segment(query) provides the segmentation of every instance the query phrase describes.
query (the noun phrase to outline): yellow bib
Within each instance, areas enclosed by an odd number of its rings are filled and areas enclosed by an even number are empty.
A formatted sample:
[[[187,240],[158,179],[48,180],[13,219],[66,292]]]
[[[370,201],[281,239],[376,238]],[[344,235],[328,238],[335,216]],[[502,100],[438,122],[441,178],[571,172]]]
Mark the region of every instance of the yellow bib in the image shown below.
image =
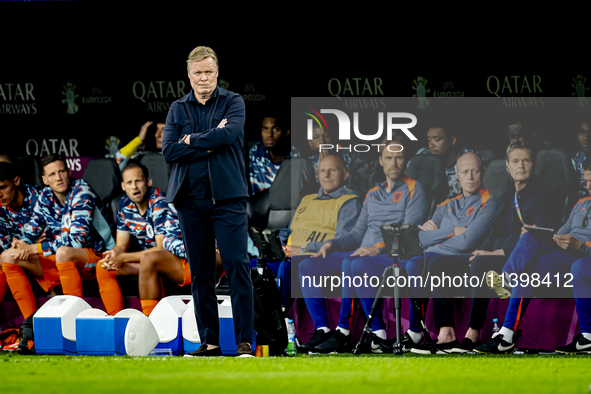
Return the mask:
[[[298,207],[293,219],[291,226],[291,234],[287,242],[288,245],[299,247],[305,246],[311,242],[323,242],[334,238],[338,219],[338,214],[343,204],[357,196],[353,194],[343,195],[335,199],[330,199],[322,200],[316,199],[319,194],[311,194],[304,197]]]

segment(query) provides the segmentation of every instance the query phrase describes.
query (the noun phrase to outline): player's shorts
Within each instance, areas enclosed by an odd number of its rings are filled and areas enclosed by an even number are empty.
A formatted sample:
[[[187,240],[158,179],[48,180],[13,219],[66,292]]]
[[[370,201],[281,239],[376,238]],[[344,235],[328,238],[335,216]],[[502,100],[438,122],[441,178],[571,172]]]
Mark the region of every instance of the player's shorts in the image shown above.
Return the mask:
[[[191,274],[189,264],[187,259],[185,258],[181,258],[182,265],[183,271],[183,279],[182,283],[179,283],[179,286],[183,286],[190,285],[191,283]]]
[[[94,280],[96,277],[96,266],[98,262],[103,258],[102,254],[97,251],[93,249],[87,248],[83,248],[86,252],[87,256],[87,261],[80,278],[84,281]]]

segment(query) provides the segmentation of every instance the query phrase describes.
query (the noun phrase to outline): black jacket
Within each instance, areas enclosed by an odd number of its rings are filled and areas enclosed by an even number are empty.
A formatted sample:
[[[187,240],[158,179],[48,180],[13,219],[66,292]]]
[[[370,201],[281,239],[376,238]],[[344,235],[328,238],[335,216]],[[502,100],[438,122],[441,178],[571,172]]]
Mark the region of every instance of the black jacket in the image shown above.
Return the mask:
[[[558,230],[562,204],[557,203],[557,194],[549,187],[543,184],[538,177],[534,176],[524,188],[517,193],[520,210],[525,224],[540,227],[552,228]],[[517,213],[514,201],[515,190],[514,186],[502,195],[498,201],[496,217],[490,232],[483,244],[477,249],[492,251],[500,249],[504,250],[505,256],[509,256],[520,238],[522,224]]]
[[[187,171],[188,163],[199,160],[207,160],[212,194],[214,202],[232,198],[249,197],[245,170],[244,147],[245,103],[239,94],[217,87],[211,97],[213,109],[210,113],[205,132],[192,136],[190,145],[178,142],[182,134],[191,134],[195,132],[197,119],[193,119],[188,107],[190,95],[194,94],[193,90],[187,95],[172,103],[168,113],[162,141],[162,148],[165,161],[173,164],[166,198],[166,202],[174,202],[181,187]],[[227,119],[226,127],[216,128],[222,119]]]

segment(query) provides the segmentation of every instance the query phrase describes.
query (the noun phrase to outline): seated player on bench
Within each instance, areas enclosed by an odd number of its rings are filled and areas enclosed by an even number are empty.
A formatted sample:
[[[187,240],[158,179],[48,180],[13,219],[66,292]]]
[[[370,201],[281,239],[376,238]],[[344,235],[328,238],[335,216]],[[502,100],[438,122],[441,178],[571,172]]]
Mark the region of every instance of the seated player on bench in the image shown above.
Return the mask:
[[[3,253],[2,266],[14,297],[25,318],[32,314],[36,309],[35,299],[31,286],[23,269],[29,271],[36,279],[45,291],[50,291],[61,282],[63,294],[82,297],[82,281],[95,279],[95,267],[106,247],[106,243],[112,240],[106,223],[96,208],[97,196],[87,182],[81,179],[72,181],[65,157],[58,155],[48,155],[42,159],[42,180],[47,185],[40,194],[34,208],[34,213],[29,223],[31,236],[27,239],[12,241],[12,253],[9,249],[5,261]],[[46,227],[46,241],[29,243],[41,236]],[[103,238],[99,232],[99,228],[103,229],[107,242]]]

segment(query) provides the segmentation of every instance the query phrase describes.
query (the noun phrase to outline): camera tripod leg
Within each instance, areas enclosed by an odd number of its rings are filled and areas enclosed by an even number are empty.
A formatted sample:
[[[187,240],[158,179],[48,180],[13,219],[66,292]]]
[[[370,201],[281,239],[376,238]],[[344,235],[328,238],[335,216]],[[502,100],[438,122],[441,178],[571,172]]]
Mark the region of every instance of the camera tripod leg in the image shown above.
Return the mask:
[[[422,305],[421,300],[416,298],[412,298],[411,301],[412,306],[415,311],[420,318],[421,329],[424,337],[428,344],[429,345],[431,354],[435,354],[437,351],[437,347],[435,341],[431,337],[426,326],[425,321],[422,315]]]
[[[384,271],[378,291],[374,300],[370,314],[368,315],[368,319],[364,327],[361,338],[353,350],[353,354],[357,355],[361,353],[362,344],[366,341],[369,336],[371,332],[371,325],[379,307],[383,306],[382,305],[382,295],[386,288],[387,280],[392,274],[392,266],[388,266]]]
[[[391,267],[393,268],[394,284],[394,306],[396,322],[396,341],[393,346],[393,350],[394,354],[398,355],[402,355],[403,351],[401,341],[401,320],[400,313],[401,309],[400,290],[398,286],[398,278],[400,275],[400,266],[396,263]]]

